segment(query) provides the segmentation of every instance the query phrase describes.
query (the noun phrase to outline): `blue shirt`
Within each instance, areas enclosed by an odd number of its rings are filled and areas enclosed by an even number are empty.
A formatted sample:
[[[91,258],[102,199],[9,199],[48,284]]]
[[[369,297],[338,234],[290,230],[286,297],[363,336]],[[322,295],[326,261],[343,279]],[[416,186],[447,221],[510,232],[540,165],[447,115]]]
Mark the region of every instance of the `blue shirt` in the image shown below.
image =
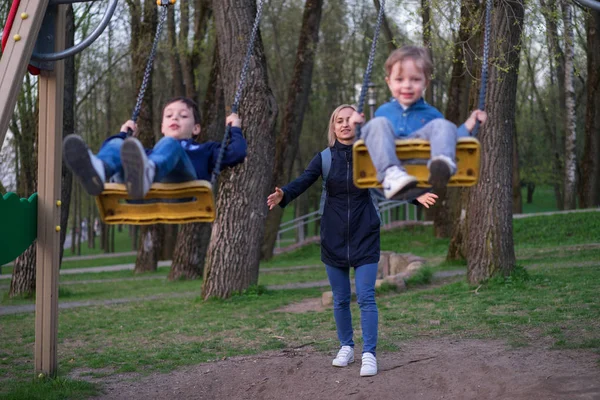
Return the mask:
[[[380,106],[375,113],[375,117],[385,117],[390,121],[394,129],[394,132],[397,137],[407,137],[419,129],[432,120],[444,117],[442,113],[434,107],[430,105],[422,98],[405,109],[394,99]],[[463,123],[458,129],[457,132],[458,137],[469,136],[469,132]]]

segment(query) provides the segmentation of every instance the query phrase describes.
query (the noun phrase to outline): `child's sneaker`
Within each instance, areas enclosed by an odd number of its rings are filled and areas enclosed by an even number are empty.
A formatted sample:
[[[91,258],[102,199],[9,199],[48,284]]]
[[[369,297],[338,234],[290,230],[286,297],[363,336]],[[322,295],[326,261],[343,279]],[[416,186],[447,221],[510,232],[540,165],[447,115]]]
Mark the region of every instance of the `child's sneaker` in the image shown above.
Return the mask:
[[[338,367],[345,367],[349,364],[354,362],[354,349],[350,346],[342,346],[339,351],[335,359],[333,360],[332,365]]]
[[[63,157],[66,164],[80,181],[85,191],[92,196],[97,196],[101,194],[104,189],[104,185],[106,174],[104,162],[98,158],[90,151],[82,138],[78,135],[72,134],[65,137],[63,144]]]
[[[416,178],[408,174],[397,166],[391,166],[385,170],[385,176],[382,183],[383,187],[383,191],[386,198],[390,199],[402,192],[416,187],[417,183]]]
[[[371,353],[367,352],[362,354],[362,364],[360,372],[360,376],[364,377],[365,376],[372,376],[376,375],[378,371],[376,357]]]
[[[123,143],[121,150],[121,160],[123,167],[125,184],[129,195],[132,199],[143,199],[150,189],[155,175],[155,164],[149,160],[141,143],[136,138],[127,138]]]
[[[446,187],[450,178],[453,174],[456,168],[454,164],[451,159],[445,156],[437,156],[432,158],[429,164],[430,175],[428,181],[434,189],[437,189]]]

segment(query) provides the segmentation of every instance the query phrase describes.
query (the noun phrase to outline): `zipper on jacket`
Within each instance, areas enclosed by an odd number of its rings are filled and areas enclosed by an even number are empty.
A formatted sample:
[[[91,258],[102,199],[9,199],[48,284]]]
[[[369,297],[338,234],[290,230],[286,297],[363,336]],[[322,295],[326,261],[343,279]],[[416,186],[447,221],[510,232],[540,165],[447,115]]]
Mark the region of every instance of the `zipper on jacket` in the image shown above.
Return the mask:
[[[347,168],[347,177],[346,181],[347,185],[347,200],[348,210],[347,233],[347,256],[349,267],[351,267],[350,258],[350,186],[349,182],[350,176],[350,163],[348,159],[348,153],[344,153],[346,154]]]

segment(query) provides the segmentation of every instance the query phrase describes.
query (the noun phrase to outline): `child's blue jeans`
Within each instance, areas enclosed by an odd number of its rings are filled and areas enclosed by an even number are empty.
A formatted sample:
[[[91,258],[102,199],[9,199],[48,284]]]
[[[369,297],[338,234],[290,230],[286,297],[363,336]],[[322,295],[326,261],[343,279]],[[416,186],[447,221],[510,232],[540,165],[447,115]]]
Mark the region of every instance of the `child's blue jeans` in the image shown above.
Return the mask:
[[[148,158],[156,164],[155,182],[165,182],[172,183],[188,181],[197,179],[196,173],[193,165],[179,141],[170,137],[164,137],[157,142]],[[96,156],[105,163],[107,171],[107,178],[117,175],[122,175],[123,170],[121,161],[120,150],[124,140],[119,138],[114,138],[106,143],[100,150]]]
[[[455,158],[457,138],[457,129],[455,125],[449,121],[442,118],[432,120],[416,131],[405,137],[397,137],[394,132],[394,129],[390,121],[384,117],[375,117],[368,122],[361,130],[361,137],[365,142],[374,166],[377,172],[377,178],[381,183],[385,176],[385,170],[392,166],[397,166],[403,169],[401,164],[396,155],[395,139],[423,139],[430,142],[431,158],[438,156],[445,156],[453,163],[455,163]],[[456,173],[456,168],[453,169],[452,174]]]
[[[355,268],[355,283],[358,303],[360,310],[363,341],[363,353],[369,352],[376,356],[376,350],[378,334],[378,311],[375,299],[375,284],[378,268],[378,263],[366,264]],[[350,268],[339,268],[326,265],[326,269],[333,294],[334,317],[336,324],[338,338],[341,346],[349,346],[354,347],[352,322],[350,307],[351,298]]]

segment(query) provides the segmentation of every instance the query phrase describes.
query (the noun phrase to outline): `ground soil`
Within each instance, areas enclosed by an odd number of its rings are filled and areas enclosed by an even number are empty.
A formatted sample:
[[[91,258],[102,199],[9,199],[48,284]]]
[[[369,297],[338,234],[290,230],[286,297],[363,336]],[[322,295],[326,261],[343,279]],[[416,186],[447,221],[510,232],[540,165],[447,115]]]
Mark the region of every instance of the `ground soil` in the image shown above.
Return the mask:
[[[166,374],[156,373],[142,377],[138,375],[114,375],[102,378],[103,393],[99,399],[312,399],[456,399],[535,400],[600,399],[600,367],[598,354],[587,350],[555,350],[534,346],[511,348],[502,341],[483,340],[429,339],[402,343],[398,352],[382,352],[378,353],[379,373],[376,377],[359,378],[360,359],[346,368],[331,367],[332,354],[323,354],[310,348],[290,349],[247,357],[239,357],[182,368]]]

